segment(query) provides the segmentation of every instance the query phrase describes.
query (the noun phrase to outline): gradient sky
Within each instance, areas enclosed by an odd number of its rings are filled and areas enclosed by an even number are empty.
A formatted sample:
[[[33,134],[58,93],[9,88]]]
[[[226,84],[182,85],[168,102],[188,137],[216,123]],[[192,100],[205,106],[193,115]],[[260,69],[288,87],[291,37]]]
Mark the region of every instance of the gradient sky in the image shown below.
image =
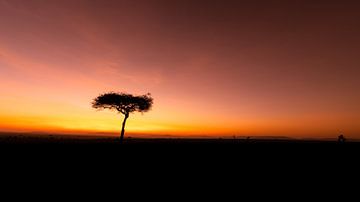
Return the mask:
[[[360,138],[360,4],[355,1],[316,1],[304,0],[282,1],[170,0],[123,0],[0,0],[0,131],[87,132],[119,132],[123,117],[111,111],[97,111],[91,108],[91,100],[101,93],[109,91],[120,91],[137,94],[152,93],[155,100],[153,110],[147,113],[131,115],[127,123],[127,132],[149,134],[200,135],[281,135],[297,137],[334,137],[343,132],[345,136]]]

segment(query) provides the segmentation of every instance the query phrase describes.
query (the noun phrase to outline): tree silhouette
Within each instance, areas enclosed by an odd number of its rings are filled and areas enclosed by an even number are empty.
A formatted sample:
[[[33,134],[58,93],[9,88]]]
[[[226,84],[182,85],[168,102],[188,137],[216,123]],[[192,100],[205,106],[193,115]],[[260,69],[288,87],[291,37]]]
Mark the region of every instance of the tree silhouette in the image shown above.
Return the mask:
[[[139,96],[135,96],[131,94],[111,92],[105,93],[100,95],[94,99],[92,103],[92,107],[100,110],[105,109],[115,110],[125,115],[122,125],[122,129],[121,132],[120,141],[122,144],[124,136],[126,120],[128,119],[130,113],[137,112],[146,112],[150,110],[152,106],[153,102],[153,98],[152,98],[150,93],[143,95]]]

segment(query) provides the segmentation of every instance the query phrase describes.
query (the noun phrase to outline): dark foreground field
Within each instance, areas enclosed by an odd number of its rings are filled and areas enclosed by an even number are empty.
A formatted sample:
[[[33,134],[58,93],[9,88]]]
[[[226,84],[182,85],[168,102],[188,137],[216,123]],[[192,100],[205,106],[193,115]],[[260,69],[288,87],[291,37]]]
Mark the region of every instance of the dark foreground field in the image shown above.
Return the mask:
[[[211,146],[222,145],[237,146],[254,145],[278,145],[276,146],[286,145],[356,145],[360,146],[360,141],[352,140],[340,143],[335,139],[294,139],[282,137],[253,137],[249,138],[245,137],[233,138],[134,138],[130,137],[124,139],[123,145],[196,145],[207,145]],[[12,134],[0,133],[0,145],[30,145],[34,144],[41,145],[104,145],[121,146],[118,137],[104,136],[69,135],[34,134],[20,134],[16,133]]]
[[[293,139],[281,137],[243,138],[218,138],[214,139],[204,138],[125,138],[123,144],[120,144],[118,137],[101,136],[67,135],[31,134],[3,134],[0,135],[0,149],[9,149],[17,152],[22,150],[26,150],[26,152],[39,151],[46,153],[54,151],[62,154],[71,153],[85,153],[97,155],[101,154],[104,157],[114,155],[116,159],[118,155],[123,157],[137,154],[141,157],[148,156],[155,157],[159,157],[171,155],[176,156],[185,156],[191,158],[197,155],[200,158],[220,158],[237,157],[250,158],[255,155],[258,157],[283,158],[290,159],[297,156],[306,156],[312,158],[318,155],[320,160],[322,157],[341,158],[350,156],[360,154],[360,142],[352,140],[344,142],[339,142],[335,139],[312,140],[298,139]]]
[[[272,183],[279,182],[280,178],[286,179],[286,184],[303,178],[308,183],[315,178],[309,176],[320,176],[324,179],[330,181],[336,177],[352,179],[354,173],[358,173],[360,155],[360,142],[351,142],[339,143],[335,140],[309,140],[283,139],[272,138],[268,139],[176,139],[156,138],[152,139],[126,138],[123,145],[119,144],[118,139],[114,137],[98,137],[46,135],[2,134],[0,138],[0,170],[11,178],[16,175],[25,178],[31,177],[31,181],[37,181],[39,175],[51,180],[55,178],[61,181],[64,175],[81,181],[110,179],[116,184],[121,183],[125,178],[134,183],[133,190],[142,184],[137,182],[147,182],[146,187],[153,187],[158,181],[167,182],[163,186],[179,182],[194,186],[194,180],[206,184],[211,183],[215,180],[221,180],[220,188],[225,184],[232,185],[247,182],[255,183],[253,188],[258,190],[259,181],[268,183],[267,187],[273,187]],[[102,186],[107,183],[96,184]],[[351,177],[343,177],[349,174]]]

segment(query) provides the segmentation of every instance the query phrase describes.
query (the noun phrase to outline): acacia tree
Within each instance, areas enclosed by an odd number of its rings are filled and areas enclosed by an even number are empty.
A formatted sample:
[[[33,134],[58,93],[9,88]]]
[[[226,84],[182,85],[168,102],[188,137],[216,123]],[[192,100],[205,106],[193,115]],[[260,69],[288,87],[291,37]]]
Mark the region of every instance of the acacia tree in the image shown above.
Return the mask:
[[[130,113],[137,112],[146,112],[150,110],[152,106],[153,102],[153,98],[152,98],[150,93],[143,95],[139,96],[135,96],[131,94],[111,92],[105,93],[100,95],[93,100],[92,105],[93,108],[103,110],[101,109],[106,109],[115,110],[120,113],[121,113],[125,116],[122,124],[122,128],[121,132],[120,141],[122,144],[124,136],[126,120],[128,119]]]

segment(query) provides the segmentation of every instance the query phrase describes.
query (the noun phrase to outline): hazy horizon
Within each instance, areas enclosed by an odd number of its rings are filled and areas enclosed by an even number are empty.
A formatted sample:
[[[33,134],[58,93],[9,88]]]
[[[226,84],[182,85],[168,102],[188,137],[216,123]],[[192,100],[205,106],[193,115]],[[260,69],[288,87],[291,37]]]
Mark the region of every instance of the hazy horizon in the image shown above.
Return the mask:
[[[125,138],[176,138],[174,139],[181,138],[189,139],[187,138],[204,139],[223,139],[249,139],[247,138],[256,139],[282,139],[305,140],[309,139],[318,140],[338,140],[338,136],[341,134],[332,134],[322,135],[306,134],[295,136],[291,134],[287,135],[269,134],[214,134],[210,135],[208,134],[178,134],[164,133],[160,134],[152,133],[139,133],[127,132]],[[0,136],[14,135],[17,136],[45,136],[43,137],[52,136],[62,136],[85,137],[108,138],[119,138],[120,136],[119,132],[105,132],[97,131],[99,132],[89,131],[47,131],[41,130],[43,131],[0,131]],[[360,138],[350,136],[345,136],[348,140],[353,141],[359,141]]]
[[[251,136],[276,134],[274,136],[329,138],[342,134],[350,138],[360,138],[360,62],[358,54],[360,50],[360,3],[348,0],[342,1],[301,1],[197,0],[193,1],[183,0],[137,0],[75,0],[0,0],[0,131],[25,132],[33,131],[59,133],[120,133],[123,115],[108,111],[98,111],[91,108],[91,101],[101,93],[112,91],[139,94],[151,93],[154,100],[153,109],[146,113],[131,114],[126,125],[126,134],[172,134],[176,136],[196,135],[240,135]]]

